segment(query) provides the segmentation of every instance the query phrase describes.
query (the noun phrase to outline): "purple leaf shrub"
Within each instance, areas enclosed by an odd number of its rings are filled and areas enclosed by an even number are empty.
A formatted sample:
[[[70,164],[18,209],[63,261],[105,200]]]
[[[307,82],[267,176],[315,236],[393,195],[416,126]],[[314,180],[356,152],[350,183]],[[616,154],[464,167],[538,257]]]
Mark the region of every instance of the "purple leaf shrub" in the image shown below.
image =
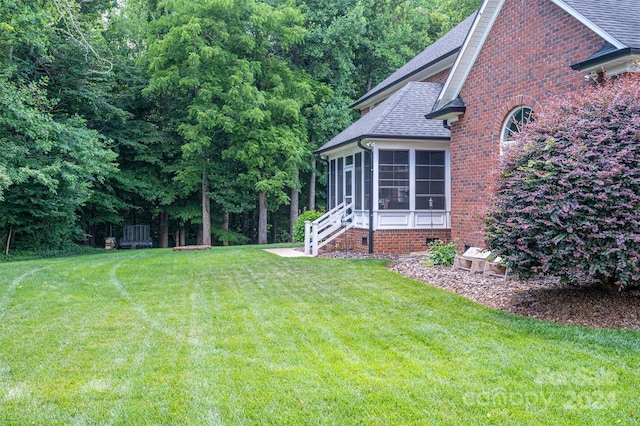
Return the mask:
[[[526,277],[540,273],[560,276],[565,281],[580,279],[596,280],[606,286],[640,286],[640,75],[626,75],[617,79],[610,79],[567,96],[550,100],[522,132],[514,136],[515,142],[503,159],[494,202],[487,215],[486,234],[489,247],[505,259],[508,266],[519,276]]]

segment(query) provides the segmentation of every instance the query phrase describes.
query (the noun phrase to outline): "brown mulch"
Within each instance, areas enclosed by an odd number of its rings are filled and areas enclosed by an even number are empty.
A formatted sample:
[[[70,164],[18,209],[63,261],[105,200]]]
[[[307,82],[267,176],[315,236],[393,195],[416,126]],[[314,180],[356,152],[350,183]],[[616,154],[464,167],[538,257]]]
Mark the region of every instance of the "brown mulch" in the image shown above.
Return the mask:
[[[428,267],[417,258],[400,258],[392,256],[375,256],[388,258],[393,261],[387,268],[402,275],[461,295],[484,305],[516,314],[558,323],[610,329],[625,328],[640,329],[640,289],[627,290],[613,293],[604,290],[594,285],[561,285],[556,277],[539,278],[521,281],[514,279],[506,281],[497,277],[483,278],[481,273],[471,274],[467,271],[444,266]],[[369,257],[353,252],[334,252],[323,256],[332,257]]]

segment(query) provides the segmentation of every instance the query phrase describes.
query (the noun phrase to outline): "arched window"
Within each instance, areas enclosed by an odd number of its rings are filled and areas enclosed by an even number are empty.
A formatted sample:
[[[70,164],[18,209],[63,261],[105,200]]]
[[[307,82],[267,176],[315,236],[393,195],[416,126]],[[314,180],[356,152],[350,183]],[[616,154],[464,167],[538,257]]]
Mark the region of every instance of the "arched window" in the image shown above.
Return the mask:
[[[501,134],[501,139],[500,150],[502,154],[512,141],[513,134],[520,132],[521,127],[523,124],[527,124],[534,120],[532,108],[525,105],[520,105],[511,111],[504,122]]]

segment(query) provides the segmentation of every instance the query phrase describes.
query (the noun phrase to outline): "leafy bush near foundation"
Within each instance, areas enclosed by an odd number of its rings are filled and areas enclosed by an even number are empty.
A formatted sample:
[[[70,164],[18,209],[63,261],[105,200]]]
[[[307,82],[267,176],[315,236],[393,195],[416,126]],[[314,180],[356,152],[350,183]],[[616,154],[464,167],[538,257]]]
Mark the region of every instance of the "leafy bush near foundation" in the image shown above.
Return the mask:
[[[305,224],[306,221],[313,221],[318,218],[324,214],[324,212],[313,210],[307,210],[298,216],[298,218],[294,226],[294,242],[304,242]]]
[[[594,86],[551,101],[535,116],[535,120],[516,136],[513,149],[506,155],[498,182],[496,199],[487,219],[486,231],[488,246],[505,259],[510,269],[523,278],[538,273],[559,275],[565,282],[576,278],[598,280],[603,286],[620,289],[626,286],[640,286],[640,76],[628,75],[615,80],[608,79]]]
[[[437,239],[429,243],[428,247],[429,257],[426,261],[426,264],[430,266],[439,265],[453,265],[455,257],[457,253],[456,248],[457,240],[447,242]]]

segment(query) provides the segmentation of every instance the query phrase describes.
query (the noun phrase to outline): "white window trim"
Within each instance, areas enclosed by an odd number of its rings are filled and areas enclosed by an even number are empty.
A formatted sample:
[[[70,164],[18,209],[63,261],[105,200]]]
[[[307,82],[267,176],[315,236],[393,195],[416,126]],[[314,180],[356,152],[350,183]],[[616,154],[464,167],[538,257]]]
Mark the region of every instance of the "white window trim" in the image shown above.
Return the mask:
[[[520,111],[527,109],[531,112],[530,113],[529,118],[534,112],[534,108],[526,104],[522,104],[512,109],[507,115],[505,119],[501,128],[500,137],[500,155],[502,156],[507,151],[509,146],[514,142],[508,138],[507,132],[510,132],[509,126],[514,122],[513,117]],[[533,120],[529,120],[526,124]]]

